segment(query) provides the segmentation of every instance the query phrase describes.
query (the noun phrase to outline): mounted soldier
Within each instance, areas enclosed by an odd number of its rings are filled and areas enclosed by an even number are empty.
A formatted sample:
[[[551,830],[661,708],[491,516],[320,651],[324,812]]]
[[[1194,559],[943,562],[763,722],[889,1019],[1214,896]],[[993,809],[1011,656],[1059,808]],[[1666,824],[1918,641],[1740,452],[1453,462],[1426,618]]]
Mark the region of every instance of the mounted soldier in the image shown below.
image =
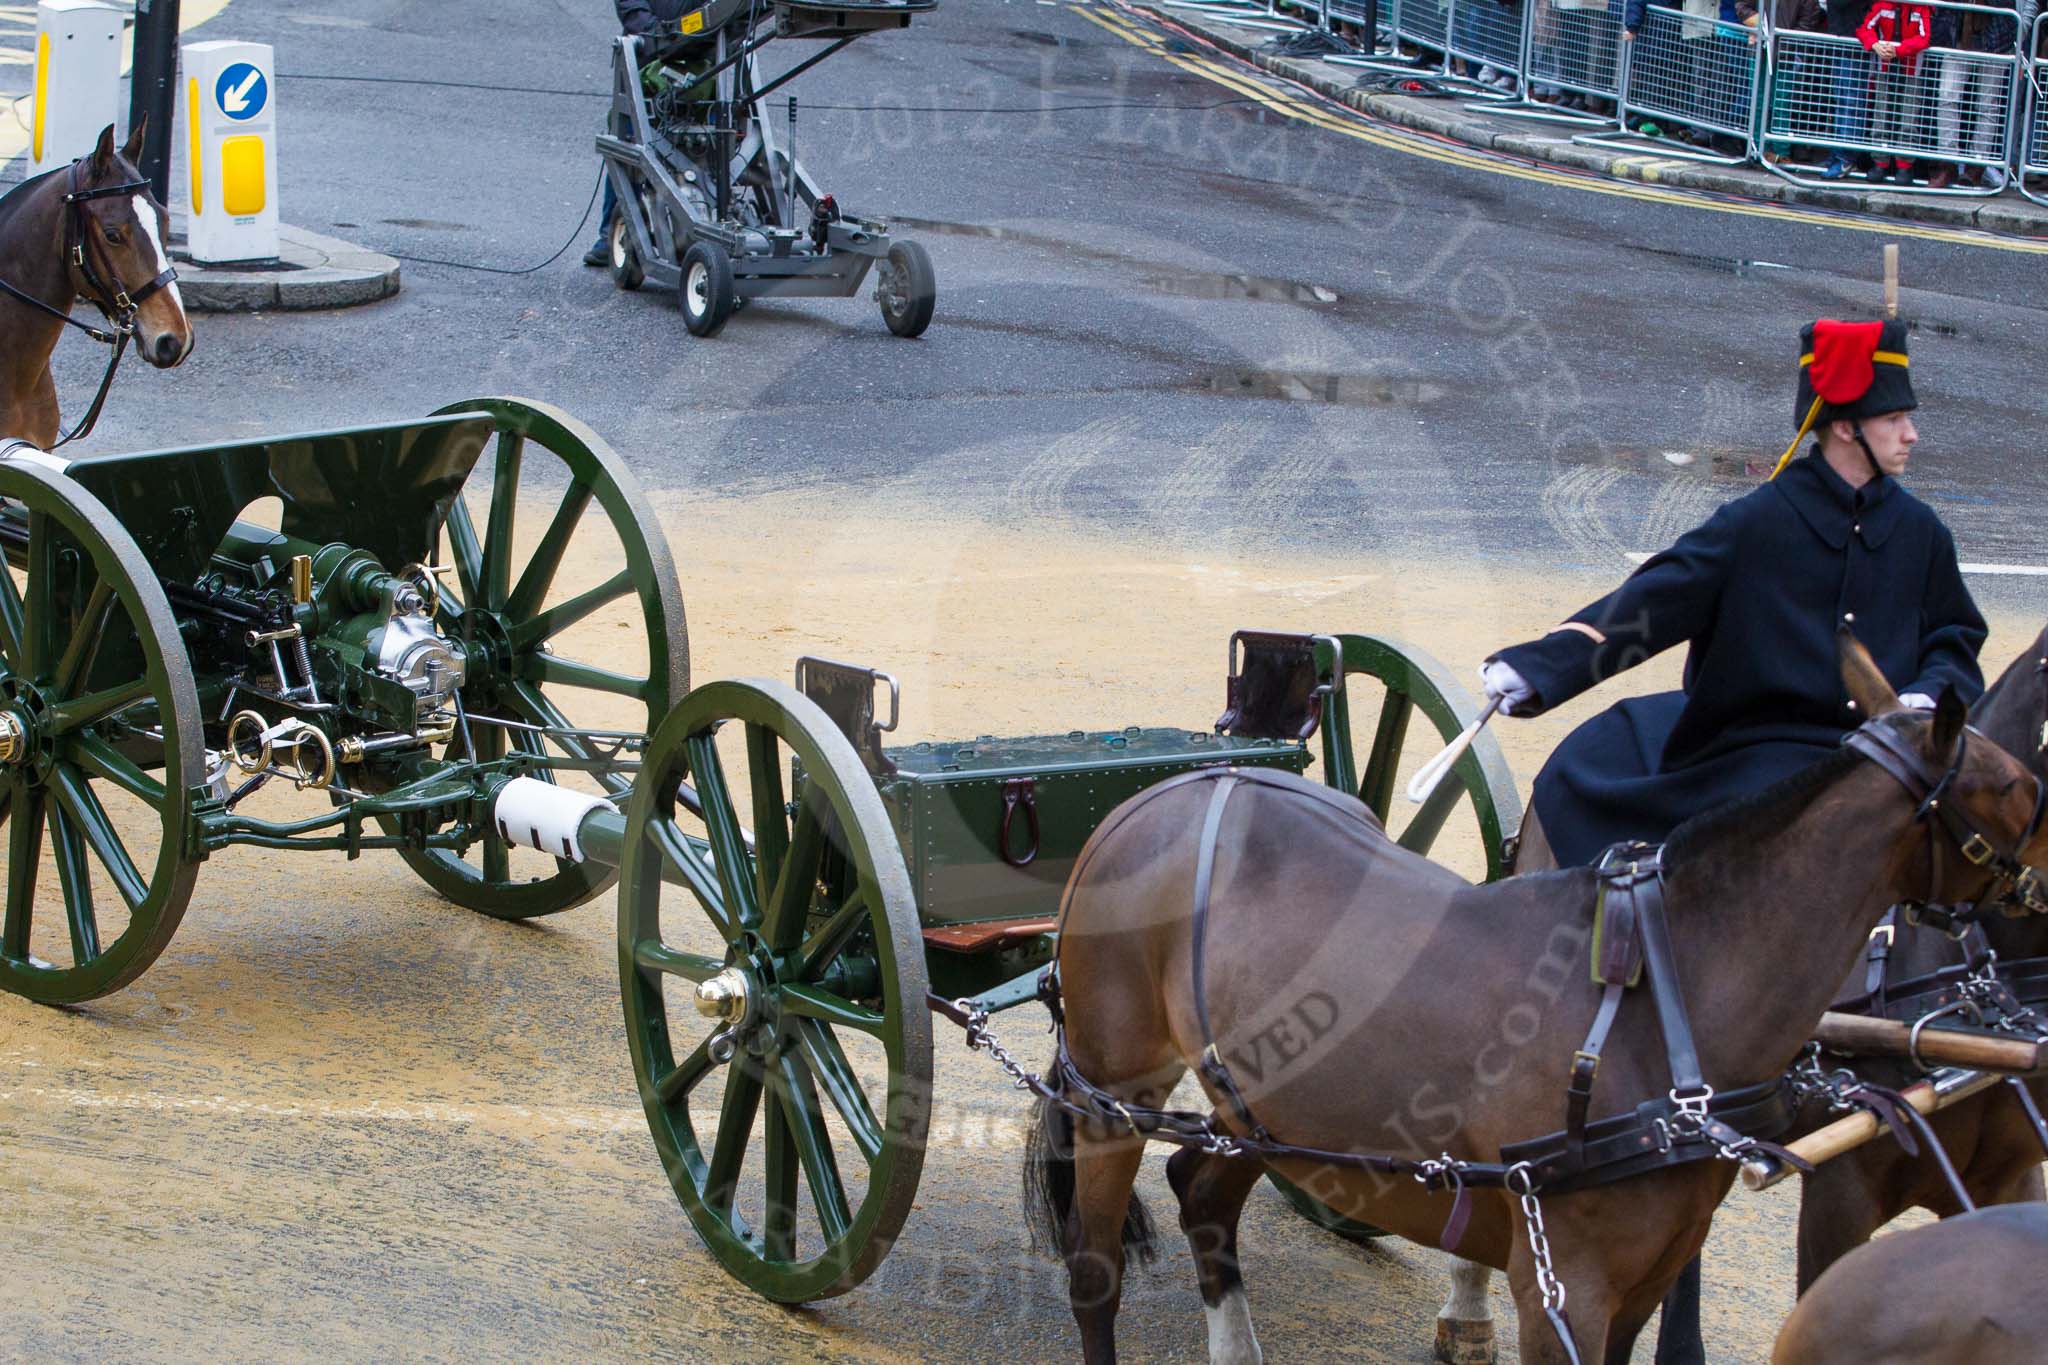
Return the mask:
[[[1905,329],[1901,323],[1822,320],[1803,330],[1795,414],[1799,431],[1766,484],[1732,502],[1642,566],[1614,592],[1583,609],[1543,637],[1493,654],[1481,670],[1486,691],[1509,716],[1536,716],[1683,641],[1690,646],[1682,690],[1623,699],[1572,731],[1537,775],[1516,871],[1589,864],[1621,840],[1662,841],[1682,822],[1718,804],[1756,792],[1826,756],[1863,720],[1836,666],[1836,633],[1852,630],[1906,704],[1929,708],[1945,686],[1969,703],[1984,690],[1977,659],[1987,628],[1961,577],[1952,536],[1935,513],[1898,483],[1917,440]],[[1665,1365],[1702,1360],[1698,1324],[1699,1268],[1695,1260],[1667,1298],[1657,1360]],[[1794,458],[1809,432],[1818,438],[1805,456]]]
[[[1837,629],[1851,629],[1907,703],[1927,707],[1946,685],[1971,702],[1984,690],[1977,659],[1987,628],[1961,577],[1952,536],[1935,513],[1898,483],[1917,439],[1905,330],[1901,323],[1823,320],[1803,330],[1795,415],[1800,430],[1768,483],[1733,501],[1638,569],[1616,591],[1584,608],[1544,637],[1500,651],[1481,669],[1486,690],[1510,716],[1535,716],[1683,641],[1690,645],[1683,690],[1624,699],[1574,730],[1535,778],[1532,804],[1558,866],[1592,863],[1607,846],[1629,838],[1659,842],[1684,820],[1726,800],[1752,793],[1820,758],[1865,719],[1845,692],[1835,662]],[[1809,454],[1793,458],[1809,431],[1819,435]],[[1517,868],[1531,867],[1533,850],[1525,847]]]

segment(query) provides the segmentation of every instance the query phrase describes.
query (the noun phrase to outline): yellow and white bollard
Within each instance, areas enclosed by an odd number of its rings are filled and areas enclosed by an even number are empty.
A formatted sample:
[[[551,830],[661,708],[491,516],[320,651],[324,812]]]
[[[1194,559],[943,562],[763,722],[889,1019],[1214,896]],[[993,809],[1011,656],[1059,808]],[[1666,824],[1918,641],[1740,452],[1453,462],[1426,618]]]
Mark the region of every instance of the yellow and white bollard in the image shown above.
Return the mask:
[[[188,254],[197,262],[272,260],[278,256],[277,181],[274,58],[270,45],[229,41],[189,43],[182,48],[189,185]]]
[[[38,3],[30,126],[30,151],[34,174],[55,169],[91,152],[103,129],[116,122],[121,71],[123,10],[100,0],[42,0]]]

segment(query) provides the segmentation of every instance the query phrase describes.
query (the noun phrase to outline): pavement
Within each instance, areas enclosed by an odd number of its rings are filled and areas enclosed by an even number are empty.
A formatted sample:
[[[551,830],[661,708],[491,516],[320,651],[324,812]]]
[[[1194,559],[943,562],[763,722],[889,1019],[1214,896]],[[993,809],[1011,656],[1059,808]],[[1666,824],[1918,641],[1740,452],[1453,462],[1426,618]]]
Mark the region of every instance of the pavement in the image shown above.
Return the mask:
[[[1374,81],[1356,66],[1278,55],[1268,49],[1275,35],[1222,21],[1195,8],[1141,3],[1132,7],[1160,21],[1191,30],[1230,54],[1376,118],[1476,147],[1548,164],[1595,172],[1615,179],[1732,195],[1754,200],[1885,215],[1902,219],[2048,239],[2048,211],[2009,188],[1997,196],[1975,197],[1894,192],[1850,184],[1828,187],[1795,184],[1757,165],[1723,166],[1658,152],[1655,140],[1639,138],[1630,150],[1575,142],[1573,138],[1591,129],[1486,113],[1483,106],[1455,98],[1406,96],[1359,88],[1362,78]]]
[[[401,264],[395,258],[334,237],[289,224],[279,224],[279,257],[273,262],[212,264],[194,262],[184,253],[183,213],[173,212],[170,248],[178,271],[180,291],[188,309],[203,313],[262,311],[305,311],[346,307],[375,302],[399,292]]]

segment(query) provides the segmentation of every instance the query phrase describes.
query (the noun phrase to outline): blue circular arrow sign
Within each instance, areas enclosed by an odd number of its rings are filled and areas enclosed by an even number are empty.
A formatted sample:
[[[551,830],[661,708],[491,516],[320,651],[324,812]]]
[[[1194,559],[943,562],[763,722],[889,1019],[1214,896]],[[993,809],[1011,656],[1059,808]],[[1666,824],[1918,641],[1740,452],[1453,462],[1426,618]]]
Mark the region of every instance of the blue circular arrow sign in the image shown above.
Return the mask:
[[[218,77],[214,90],[217,105],[228,118],[240,121],[251,119],[262,112],[267,102],[267,80],[259,68],[249,62],[236,62],[226,67]]]

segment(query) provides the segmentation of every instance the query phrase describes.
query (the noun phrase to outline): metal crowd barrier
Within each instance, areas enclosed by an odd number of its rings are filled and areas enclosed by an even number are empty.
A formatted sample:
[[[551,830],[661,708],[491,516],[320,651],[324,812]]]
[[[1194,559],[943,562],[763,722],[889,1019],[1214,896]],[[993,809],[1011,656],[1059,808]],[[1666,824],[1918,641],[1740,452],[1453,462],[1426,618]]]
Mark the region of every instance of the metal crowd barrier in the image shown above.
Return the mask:
[[[1528,0],[1451,0],[1447,55],[1493,67],[1502,75],[1514,78],[1519,89],[1524,89],[1524,38]]]
[[[1634,40],[1623,41],[1622,0],[1380,0],[1376,7],[1364,0],[1161,0],[1166,5],[1246,27],[1331,33],[1340,22],[1360,31],[1372,50],[1332,54],[1325,60],[1361,67],[1421,73],[1452,80],[1456,61],[1489,65],[1518,82],[1512,99],[1489,93],[1488,113],[1603,126],[1574,141],[1730,165],[1756,159],[1789,183],[1823,188],[1833,183],[1779,152],[1792,146],[1883,162],[2007,170],[2023,195],[2048,207],[2048,182],[2036,190],[2029,177],[2048,179],[2048,9],[2035,16],[2035,0],[2017,0],[2020,10],[1962,0],[1924,0],[1931,8],[1956,16],[1959,34],[1970,16],[2013,21],[2012,50],[1985,52],[1933,47],[1910,58],[1881,61],[1854,37],[1773,28],[1766,3],[1755,28],[1652,3]],[[1711,151],[1628,131],[1645,120],[1719,136],[1738,150]],[[1614,104],[1612,117],[1563,110],[1532,98],[1539,85]],[[1940,190],[1911,179],[1891,185],[1915,193],[1990,196],[1998,187],[1960,185]],[[1429,63],[1400,54],[1400,44],[1436,55]]]
[[[1770,33],[1766,48],[1764,89],[1769,92],[1759,117],[1758,141],[1820,148],[1847,158],[1872,157],[1879,165],[1870,184],[1883,184],[1884,165],[1927,161],[1952,167],[2003,168],[2011,164],[2011,113],[2018,90],[2019,26],[2013,9],[1942,1],[1928,7],[1955,15],[1959,24],[1970,14],[2013,20],[2012,51],[2000,53],[1933,47],[1907,58],[1880,60],[1854,37],[1783,30]],[[1910,168],[1889,182],[1899,189],[1931,194],[1985,196],[1998,193],[1998,186],[1934,188],[1913,182]],[[1764,164],[1792,184],[1823,187],[1834,182],[1775,157]]]
[[[1588,98],[1618,103],[1621,97],[1622,0],[1531,0],[1528,66],[1529,86],[1544,85]],[[1587,115],[1577,121],[1611,122]],[[1552,111],[1570,117],[1568,111]]]
[[[1279,31],[1289,31],[1303,26],[1281,16],[1273,0],[1159,0],[1164,7],[1186,10],[1200,14],[1209,20],[1234,26]]]
[[[1651,4],[1633,40],[1621,43],[1619,111],[1621,131],[1578,136],[1575,143],[1630,148],[1649,146],[1669,157],[1733,165],[1749,159],[1755,151],[1750,142],[1751,109],[1763,56],[1748,27]],[[1681,125],[1736,141],[1742,148],[1735,154],[1686,147],[1663,140],[1644,141],[1628,131],[1631,120],[1652,120],[1660,126]]]
[[[2024,51],[2027,92],[2020,138],[2021,154],[2015,181],[2022,195],[2035,203],[2048,206],[2048,199],[2027,183],[2030,175],[2048,176],[2048,53],[2044,53],[2044,42],[2048,42],[2048,12],[2043,12],[2033,22]]]

